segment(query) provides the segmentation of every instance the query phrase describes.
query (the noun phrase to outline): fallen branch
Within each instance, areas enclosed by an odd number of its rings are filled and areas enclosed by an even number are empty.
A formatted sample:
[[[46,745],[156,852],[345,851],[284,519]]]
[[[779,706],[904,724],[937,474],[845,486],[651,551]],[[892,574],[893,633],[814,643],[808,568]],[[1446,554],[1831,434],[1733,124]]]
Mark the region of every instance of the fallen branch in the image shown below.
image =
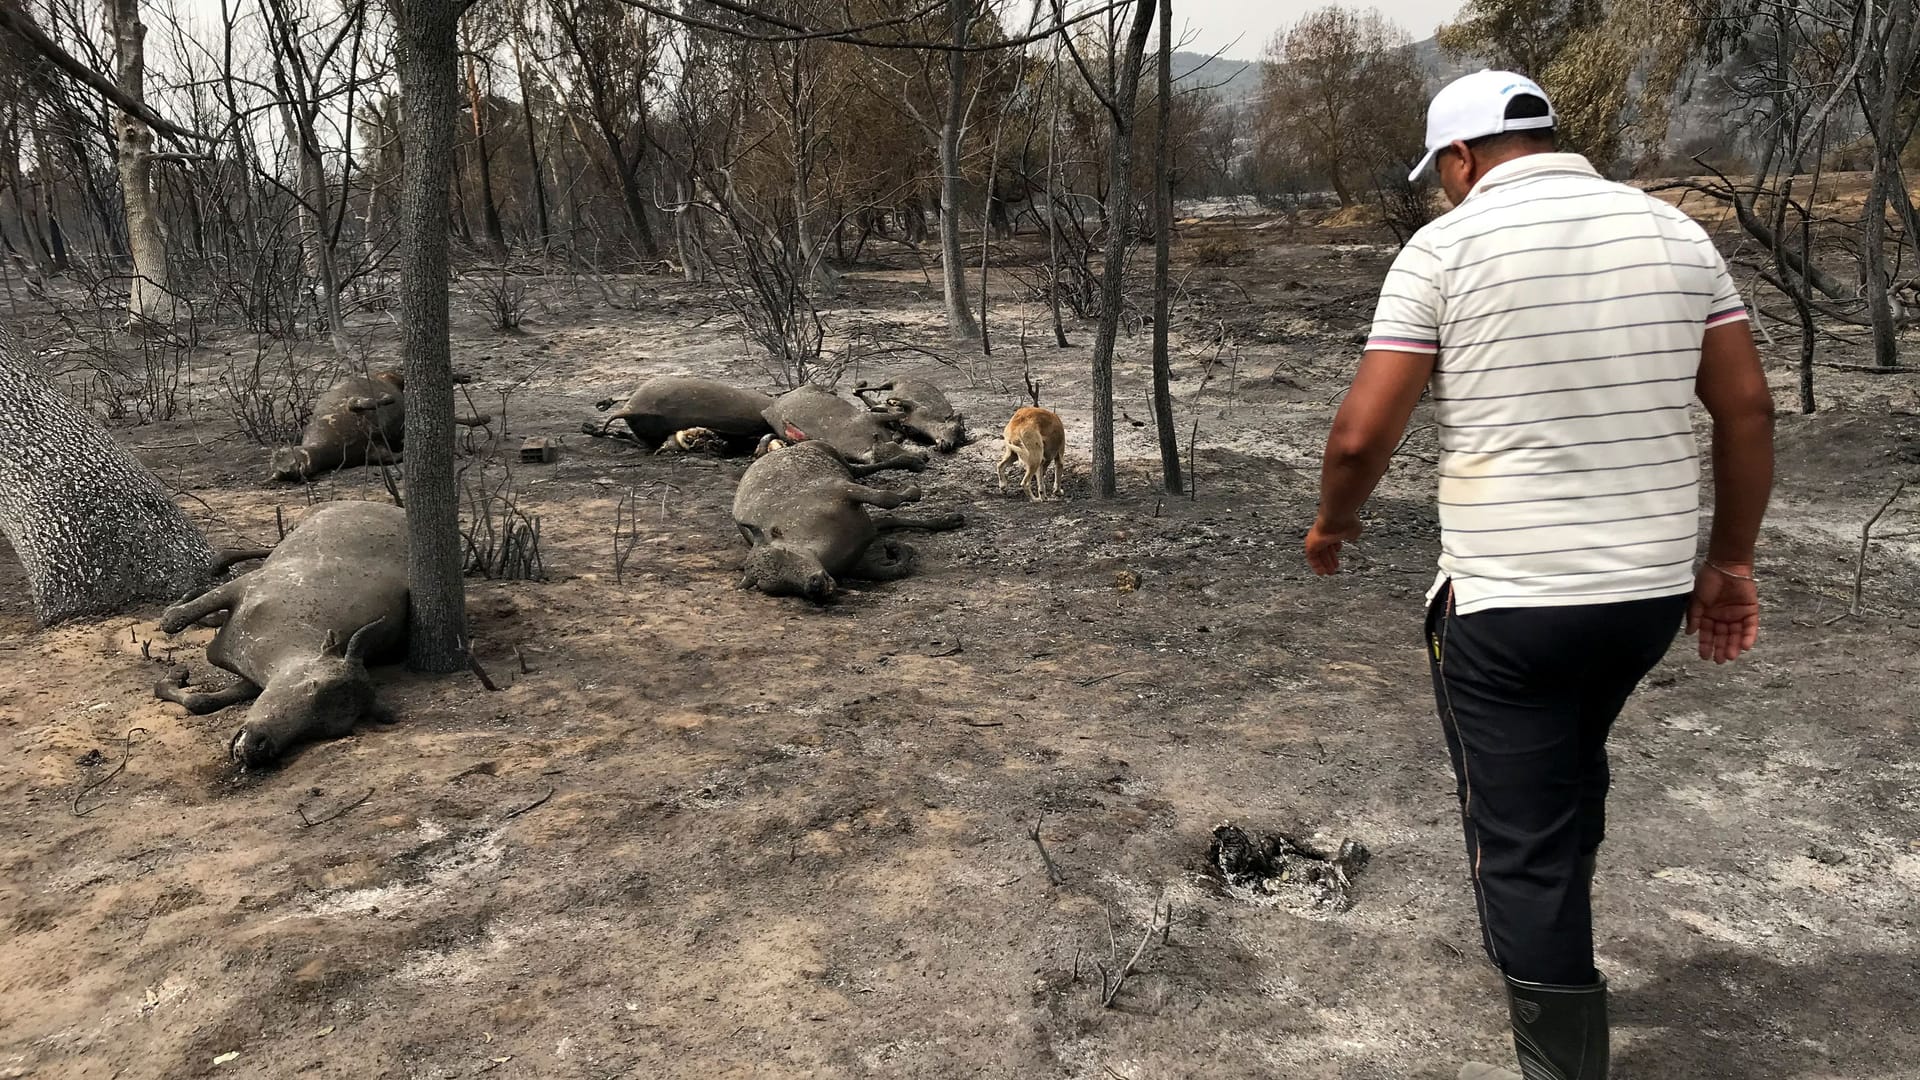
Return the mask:
[[[469,649],[467,655],[468,666],[488,692],[498,692],[502,689],[494,683],[480,663]]]
[[[296,811],[301,820],[300,828],[309,828],[335,820],[368,801],[375,790],[369,787],[360,797],[340,807],[333,812],[319,819],[309,819],[305,813],[305,803],[296,805]]]
[[[1057,887],[1065,884],[1065,878],[1054,862],[1045,846],[1040,834],[1041,824],[1044,819],[1044,814],[1028,832],[1029,838],[1036,844],[1046,869],[1050,886]]]
[[[550,784],[545,794],[533,803],[504,815],[501,821],[511,820],[527,813],[543,805],[551,799],[555,793],[556,788]]]
[[[79,806],[86,795],[111,781],[123,771],[130,760],[133,735],[149,733],[147,729],[135,727],[126,733],[122,760],[107,775],[84,786],[75,796],[72,803],[72,811],[75,817],[85,817],[105,804],[104,800],[99,804],[82,811]]]

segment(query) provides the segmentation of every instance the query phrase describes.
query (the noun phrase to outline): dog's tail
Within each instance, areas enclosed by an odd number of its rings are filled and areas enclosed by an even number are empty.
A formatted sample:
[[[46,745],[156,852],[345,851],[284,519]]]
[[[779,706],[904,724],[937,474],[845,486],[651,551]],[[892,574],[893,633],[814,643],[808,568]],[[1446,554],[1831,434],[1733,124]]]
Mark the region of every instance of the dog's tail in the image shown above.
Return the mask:
[[[1046,461],[1045,438],[1038,424],[1028,424],[1016,433],[1018,448],[1024,463],[1029,463],[1031,468],[1039,469]]]

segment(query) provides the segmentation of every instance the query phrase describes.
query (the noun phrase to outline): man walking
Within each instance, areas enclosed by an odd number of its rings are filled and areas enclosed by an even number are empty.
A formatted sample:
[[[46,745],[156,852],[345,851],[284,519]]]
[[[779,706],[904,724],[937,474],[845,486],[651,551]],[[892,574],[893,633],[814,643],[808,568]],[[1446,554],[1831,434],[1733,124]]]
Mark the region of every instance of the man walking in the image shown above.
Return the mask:
[[[1593,965],[1590,890],[1609,783],[1605,738],[1624,702],[1686,624],[1704,658],[1726,663],[1753,646],[1759,621],[1753,550],[1772,481],[1772,401],[1734,284],[1710,238],[1687,216],[1635,189],[1603,180],[1583,156],[1554,152],[1554,111],[1544,91],[1522,75],[1484,70],[1450,83],[1431,102],[1422,172],[1432,166],[1455,209],[1412,237],[1387,275],[1364,357],[1326,445],[1318,516],[1305,543],[1315,573],[1336,573],[1342,544],[1361,535],[1357,512],[1378,483],[1424,390],[1431,389],[1439,436],[1440,573],[1429,598],[1425,642],[1441,721],[1453,763],[1485,951],[1505,976],[1517,1055],[1526,1080],[1603,1080],[1609,1067],[1605,979]],[[1706,558],[1696,567],[1700,472],[1690,413],[1695,395],[1711,414],[1715,503]],[[1518,1078],[1509,1070],[1469,1064],[1460,1078]]]

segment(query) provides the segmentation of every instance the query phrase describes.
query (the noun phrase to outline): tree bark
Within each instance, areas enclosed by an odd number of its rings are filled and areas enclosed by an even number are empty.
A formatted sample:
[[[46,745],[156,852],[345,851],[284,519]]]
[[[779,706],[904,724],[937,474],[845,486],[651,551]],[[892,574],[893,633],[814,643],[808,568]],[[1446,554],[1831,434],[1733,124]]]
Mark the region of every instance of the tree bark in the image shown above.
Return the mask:
[[[466,66],[466,77],[472,128],[477,153],[476,161],[482,206],[483,226],[488,244],[495,254],[504,257],[507,251],[503,227],[494,194],[491,176],[491,157],[486,139],[485,122],[485,100],[481,90],[474,60],[469,55]]]
[[[1119,59],[1118,80],[1112,101],[1106,103],[1113,132],[1109,148],[1109,176],[1106,202],[1107,234],[1101,283],[1102,305],[1092,358],[1093,419],[1092,464],[1095,496],[1108,499],[1117,493],[1113,423],[1113,360],[1123,300],[1123,279],[1126,256],[1133,239],[1132,178],[1136,101],[1146,39],[1152,28],[1155,0],[1138,0],[1125,51]]]
[[[658,246],[646,214],[645,196],[639,185],[640,152],[636,150],[629,161],[621,140],[613,134],[606,134],[606,140],[614,160],[622,196],[632,230],[636,251],[642,258],[650,260],[658,257]]]
[[[0,528],[26,570],[35,612],[43,623],[105,615],[143,604],[170,602],[208,582],[216,554],[155,475],[118,444],[98,421],[69,402],[18,346],[9,332],[0,328]]]
[[[306,103],[292,104],[282,101],[283,120],[294,143],[299,166],[301,201],[298,211],[301,227],[305,267],[311,278],[310,287],[318,287],[321,315],[327,324],[335,356],[344,357],[350,352],[344,332],[337,267],[327,222],[332,218],[330,194],[312,115]],[[281,83],[283,94],[288,93],[284,77]]]
[[[1049,77],[1052,82],[1048,124],[1048,155],[1046,183],[1049,272],[1048,296],[1056,347],[1064,349],[1070,345],[1064,326],[1059,295],[1061,267],[1059,250],[1060,230],[1057,216],[1060,210],[1058,175],[1057,135],[1059,126],[1061,84],[1063,77],[1060,67],[1060,46],[1057,36],[1053,44]]]
[[[419,671],[452,672],[466,664],[463,563],[454,470],[453,389],[449,337],[449,206],[458,97],[456,26],[464,5],[455,0],[393,0],[397,70],[405,103],[401,123],[404,151],[399,222],[401,269],[398,297],[407,398],[403,470],[408,517],[410,614],[408,664]]]
[[[1900,174],[1899,159],[1904,142],[1896,136],[1902,94],[1916,57],[1915,20],[1912,0],[1894,0],[1886,7],[1889,24],[1885,50],[1880,58],[1877,100],[1863,101],[1875,140],[1875,163],[1873,179],[1863,211],[1863,239],[1866,298],[1869,304],[1876,364],[1884,369],[1898,366],[1898,329],[1891,301],[1891,285],[1886,248],[1888,204],[1896,197],[1892,189]]]
[[[1171,118],[1171,44],[1172,0],[1159,0],[1158,101],[1158,124],[1155,149],[1155,280],[1152,373],[1153,408],[1163,470],[1163,490],[1170,496],[1184,491],[1177,433],[1174,423],[1170,386],[1169,330],[1170,306],[1170,238],[1172,223],[1171,159],[1169,137]]]
[[[972,11],[972,0],[949,0],[952,50],[947,53],[948,101],[940,133],[938,152],[941,175],[940,225],[942,248],[943,289],[948,315],[948,330],[958,340],[978,339],[980,331],[967,302],[966,269],[959,232],[962,214],[960,153],[965,127],[967,62],[965,51]]]
[[[529,165],[533,201],[535,206],[540,250],[546,252],[552,231],[537,132],[536,118],[530,96],[526,69],[521,56],[519,36],[516,32],[510,39],[520,93]]]
[[[146,122],[129,113],[116,111],[113,117],[117,167],[122,189],[129,252],[133,265],[129,304],[129,325],[170,324],[173,320],[173,298],[167,264],[167,252],[157,190],[153,182],[153,132]],[[144,104],[145,26],[140,20],[138,0],[106,0],[107,29],[114,42],[117,86],[130,99]]]

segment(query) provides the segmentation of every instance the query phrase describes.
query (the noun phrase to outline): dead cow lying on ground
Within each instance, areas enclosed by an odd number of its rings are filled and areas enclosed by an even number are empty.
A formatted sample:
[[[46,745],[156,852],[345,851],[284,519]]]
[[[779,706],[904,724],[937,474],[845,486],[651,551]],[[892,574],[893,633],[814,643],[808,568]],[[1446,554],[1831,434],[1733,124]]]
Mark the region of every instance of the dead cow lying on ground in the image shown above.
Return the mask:
[[[794,443],[811,440],[826,443],[848,461],[919,471],[927,466],[927,454],[902,446],[895,422],[904,414],[896,412],[875,412],[860,407],[811,383],[784,394],[765,409],[764,418],[776,436]]]
[[[746,470],[736,494],[732,515],[750,545],[739,586],[778,596],[799,595],[821,603],[835,593],[838,578],[889,580],[904,577],[913,570],[917,555],[909,545],[881,534],[900,529],[943,530],[957,528],[965,523],[959,513],[912,518],[883,512],[869,515],[868,505],[890,510],[922,498],[917,486],[894,492],[865,486],[855,480],[884,466],[849,464],[842,455],[824,443],[808,441],[772,450]]]
[[[942,452],[951,453],[967,443],[963,414],[955,410],[942,391],[930,381],[909,378],[892,380],[875,386],[861,385],[854,393],[865,400],[873,411],[893,418],[892,422],[910,437],[935,446]],[[874,395],[884,395],[877,406],[873,402]]]
[[[299,446],[278,448],[272,455],[271,473],[275,480],[301,480],[348,465],[373,465],[398,463],[404,434],[403,378],[399,372],[385,371],[366,376],[350,376],[337,382],[317,399]]]
[[[391,720],[368,678],[366,663],[399,660],[404,648],[408,609],[405,511],[389,504],[351,501],[324,504],[310,512],[257,569],[167,610],[158,627],[170,635],[223,611],[229,614],[205,652],[211,663],[240,677],[231,686],[204,694],[185,691],[187,669],[177,667],[155,686],[156,695],[199,715],[258,698],[229,744],[230,756],[246,768],[269,764],[299,742],[346,736],[361,719]]]
[[[401,460],[405,423],[404,381],[400,372],[382,371],[370,375],[342,378],[316,400],[313,412],[304,429],[301,445],[276,449],[272,455],[271,472],[273,480],[306,480],[327,471],[350,466],[396,464]],[[488,425],[490,416],[455,416],[455,424],[472,427]],[[468,376],[455,375],[455,382],[468,381]]]
[[[680,376],[660,376],[646,380],[603,424],[583,423],[582,432],[597,437],[609,437],[613,423],[623,420],[634,438],[659,452],[700,452],[731,455],[749,453],[770,429],[763,413],[774,400],[770,395],[709,379]],[[618,403],[612,398],[595,404],[603,412]]]

